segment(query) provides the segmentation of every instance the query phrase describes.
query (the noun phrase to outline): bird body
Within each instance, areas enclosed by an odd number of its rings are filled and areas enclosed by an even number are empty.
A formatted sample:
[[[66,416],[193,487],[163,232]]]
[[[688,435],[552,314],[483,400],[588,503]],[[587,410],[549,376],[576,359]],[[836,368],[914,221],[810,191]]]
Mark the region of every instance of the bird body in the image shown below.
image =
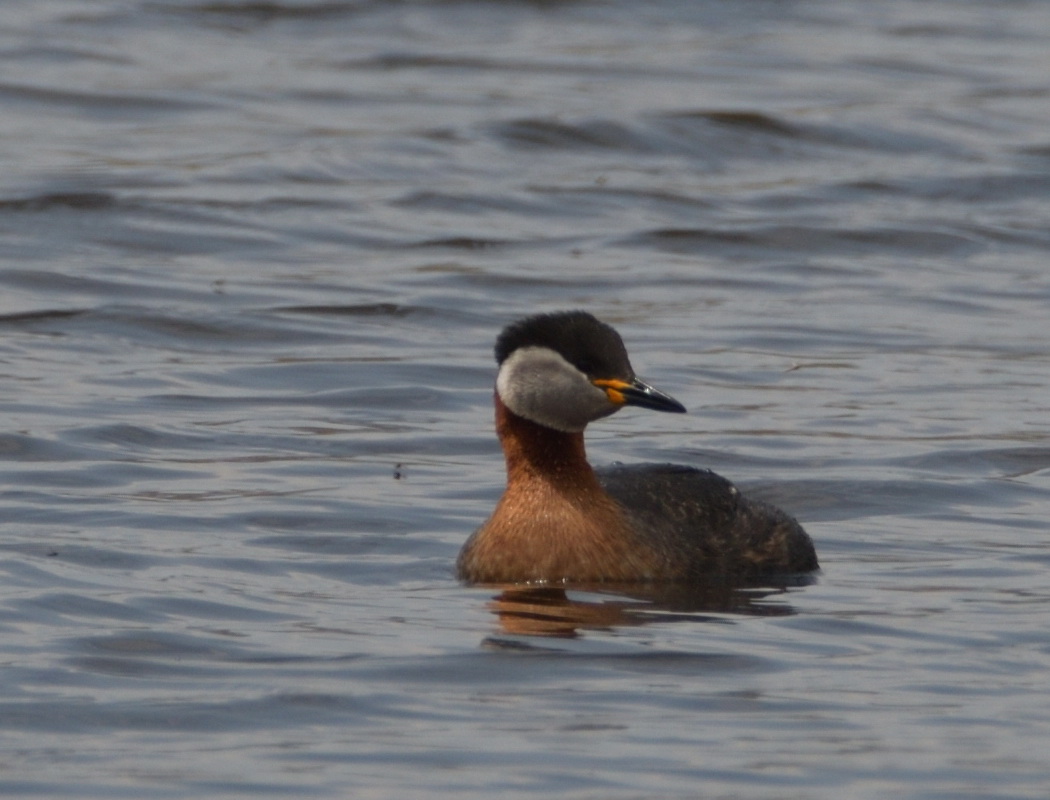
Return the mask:
[[[746,498],[727,480],[707,470],[668,464],[620,466],[595,471],[586,460],[583,432],[586,424],[630,404],[674,413],[686,411],[677,401],[636,379],[619,334],[584,311],[533,316],[506,328],[497,341],[496,427],[507,465],[507,486],[490,518],[466,541],[456,565],[460,578],[475,583],[579,583],[696,582],[715,577],[807,572],[818,568],[812,541],[797,522],[779,509]]]

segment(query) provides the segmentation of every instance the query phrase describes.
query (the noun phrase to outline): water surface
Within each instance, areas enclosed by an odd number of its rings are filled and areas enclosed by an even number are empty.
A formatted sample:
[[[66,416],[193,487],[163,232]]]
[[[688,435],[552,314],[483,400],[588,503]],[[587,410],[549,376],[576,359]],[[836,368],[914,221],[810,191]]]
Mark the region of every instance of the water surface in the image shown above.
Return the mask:
[[[43,797],[255,797],[880,798],[1046,798],[1049,787],[1050,357],[1047,344],[1050,232],[1050,6],[1037,2],[278,2],[46,2],[8,2],[0,12],[0,411],[0,509],[0,792]],[[689,416],[626,412],[593,427],[588,444],[594,462],[666,460],[713,468],[797,515],[815,539],[824,569],[815,584],[643,594],[580,586],[564,596],[461,587],[451,573],[457,550],[499,495],[503,467],[491,428],[492,341],[503,324],[528,312],[583,306],[621,329],[639,373],[689,406]]]

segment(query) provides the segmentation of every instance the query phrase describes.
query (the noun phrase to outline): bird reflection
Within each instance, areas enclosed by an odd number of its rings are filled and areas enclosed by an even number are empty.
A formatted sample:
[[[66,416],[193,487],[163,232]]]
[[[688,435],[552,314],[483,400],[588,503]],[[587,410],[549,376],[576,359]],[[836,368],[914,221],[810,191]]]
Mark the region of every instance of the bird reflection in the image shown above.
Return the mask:
[[[727,584],[704,586],[617,586],[608,584],[561,586],[506,585],[488,604],[503,633],[516,635],[573,638],[588,630],[641,626],[654,622],[726,622],[725,614],[752,616],[791,616],[797,612],[786,600],[790,587],[802,585],[803,581],[797,580],[788,583],[745,586]]]

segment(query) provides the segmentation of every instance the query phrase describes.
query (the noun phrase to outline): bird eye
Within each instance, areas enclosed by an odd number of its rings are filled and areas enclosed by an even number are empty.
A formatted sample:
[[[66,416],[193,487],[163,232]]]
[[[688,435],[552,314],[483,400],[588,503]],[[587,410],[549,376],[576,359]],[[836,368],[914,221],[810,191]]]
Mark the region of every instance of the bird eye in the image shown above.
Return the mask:
[[[594,362],[587,360],[582,360],[575,363],[576,368],[586,375],[591,376],[596,366]]]

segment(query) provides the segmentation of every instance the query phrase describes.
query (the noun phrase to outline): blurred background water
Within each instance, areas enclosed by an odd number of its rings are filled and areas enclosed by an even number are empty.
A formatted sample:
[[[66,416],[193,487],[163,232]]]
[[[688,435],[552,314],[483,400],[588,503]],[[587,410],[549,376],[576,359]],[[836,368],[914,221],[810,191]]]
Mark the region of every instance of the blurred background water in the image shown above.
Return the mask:
[[[1050,789],[1050,424],[1050,266],[1050,4],[1034,0],[756,0],[523,2],[12,0],[0,7],[0,520],[0,793],[17,796],[190,798],[247,796],[673,798],[1046,798]],[[689,406],[688,417],[625,412],[592,428],[592,461],[673,461],[711,467],[796,514],[815,538],[824,568],[817,583],[670,598],[578,591],[563,598],[461,587],[451,572],[457,549],[498,497],[504,474],[491,425],[492,341],[503,324],[528,312],[583,306],[621,329],[639,373]]]

